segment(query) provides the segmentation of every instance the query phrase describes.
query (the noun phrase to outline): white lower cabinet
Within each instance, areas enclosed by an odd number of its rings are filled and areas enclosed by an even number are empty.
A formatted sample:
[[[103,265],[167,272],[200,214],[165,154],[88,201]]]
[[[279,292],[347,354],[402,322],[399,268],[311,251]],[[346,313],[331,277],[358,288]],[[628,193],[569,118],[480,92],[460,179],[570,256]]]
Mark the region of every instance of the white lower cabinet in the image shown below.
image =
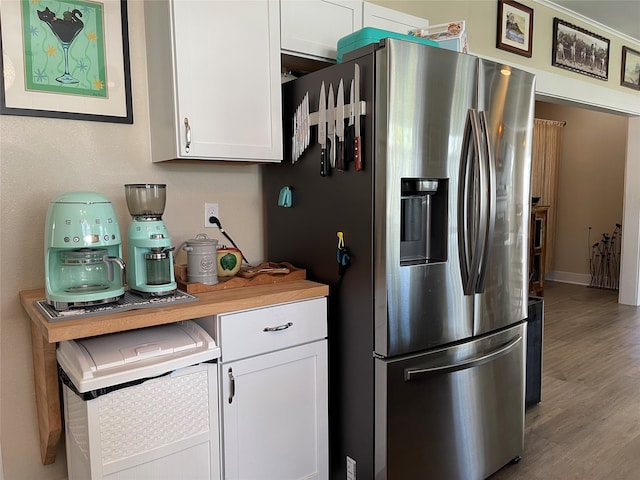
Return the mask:
[[[224,477],[228,479],[328,479],[327,452],[328,441],[326,420],[327,406],[326,340],[312,343],[223,365],[224,380],[222,413],[223,421]]]
[[[326,298],[304,301],[218,316],[216,326],[223,360],[220,364],[223,466],[224,478],[228,480],[269,480],[328,479],[328,398],[326,320]]]

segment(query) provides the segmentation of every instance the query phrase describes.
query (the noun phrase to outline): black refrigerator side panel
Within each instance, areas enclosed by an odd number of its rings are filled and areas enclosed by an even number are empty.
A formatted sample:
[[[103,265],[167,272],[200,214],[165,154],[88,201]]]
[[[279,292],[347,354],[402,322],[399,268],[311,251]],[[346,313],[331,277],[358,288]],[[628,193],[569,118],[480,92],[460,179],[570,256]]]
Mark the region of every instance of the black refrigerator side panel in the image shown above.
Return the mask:
[[[268,261],[287,261],[307,271],[307,278],[330,285],[328,329],[329,363],[330,478],[346,478],[346,456],[356,460],[358,478],[373,478],[373,410],[374,406],[373,341],[373,186],[373,116],[374,68],[372,54],[315,72],[283,85],[283,116],[285,155],[282,164],[262,166],[265,213],[266,257]],[[349,104],[350,88],[356,62],[360,68],[360,96],[366,103],[366,112],[361,121],[364,170],[355,172],[354,163],[348,163],[346,171],[331,170],[330,176],[320,176],[320,147],[317,140],[317,126],[311,126],[310,144],[295,164],[291,163],[293,116],[308,91],[310,112],[317,112],[321,85],[324,80],[327,94],[331,83],[337,96],[339,81],[343,80],[345,105]],[[340,274],[337,258],[338,232],[343,232],[344,245],[351,259]],[[278,206],[282,187],[291,189],[291,207]],[[345,150],[354,148],[345,142]]]

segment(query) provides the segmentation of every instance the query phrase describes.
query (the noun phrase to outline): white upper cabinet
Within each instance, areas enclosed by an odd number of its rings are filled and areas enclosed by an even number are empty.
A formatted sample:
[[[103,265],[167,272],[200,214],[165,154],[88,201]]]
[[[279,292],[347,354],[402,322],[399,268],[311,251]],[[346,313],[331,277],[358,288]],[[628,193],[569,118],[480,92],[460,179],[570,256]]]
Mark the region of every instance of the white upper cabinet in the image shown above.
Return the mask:
[[[209,1],[191,0],[147,0],[145,4],[145,26],[146,30],[152,160],[156,162],[175,159],[277,162],[282,160],[281,92],[280,77],[280,23],[278,0]]]
[[[359,0],[280,0],[281,16],[281,48],[283,53],[312,58],[328,60],[335,60],[337,56],[337,44],[339,39],[356,31],[363,27],[372,27],[406,34],[409,30],[428,26],[428,20]]]
[[[337,55],[337,41],[341,38],[362,28],[362,0],[280,0],[281,18],[281,47],[283,52],[298,55],[335,60]]]
[[[428,27],[429,23],[427,19],[408,14],[367,2],[363,2],[363,27],[372,27],[399,33],[406,34],[411,30]]]

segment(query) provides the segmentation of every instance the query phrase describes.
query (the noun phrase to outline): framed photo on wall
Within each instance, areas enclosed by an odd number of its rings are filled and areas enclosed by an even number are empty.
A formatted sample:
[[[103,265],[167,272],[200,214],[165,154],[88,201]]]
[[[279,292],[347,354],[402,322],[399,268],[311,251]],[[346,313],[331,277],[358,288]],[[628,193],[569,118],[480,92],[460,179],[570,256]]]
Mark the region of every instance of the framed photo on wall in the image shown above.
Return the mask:
[[[621,85],[637,90],[640,90],[640,52],[625,46],[622,46]]]
[[[610,49],[610,40],[579,27],[563,21],[558,18],[554,18],[553,35],[552,65],[603,80],[608,80],[608,72]]]
[[[507,51],[527,57],[532,57],[533,19],[533,9],[512,0],[498,0],[497,39],[496,47]]]
[[[0,114],[124,123],[133,124],[129,54],[127,8],[126,0],[103,0],[99,1],[79,0],[18,0],[0,2],[0,22],[2,35],[0,39],[0,66],[4,73],[0,78]]]

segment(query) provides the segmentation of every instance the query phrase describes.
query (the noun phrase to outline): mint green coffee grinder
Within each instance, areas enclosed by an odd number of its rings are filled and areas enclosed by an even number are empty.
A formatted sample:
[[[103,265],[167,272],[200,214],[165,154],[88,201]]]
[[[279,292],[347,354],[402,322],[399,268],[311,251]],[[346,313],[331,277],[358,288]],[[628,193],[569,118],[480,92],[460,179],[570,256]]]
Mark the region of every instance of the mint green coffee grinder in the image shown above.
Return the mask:
[[[166,184],[128,184],[124,186],[127,206],[132,217],[128,232],[128,254],[127,281],[129,289],[145,297],[167,295],[172,293],[178,288],[174,275],[172,242],[162,218],[164,212],[166,200]]]

